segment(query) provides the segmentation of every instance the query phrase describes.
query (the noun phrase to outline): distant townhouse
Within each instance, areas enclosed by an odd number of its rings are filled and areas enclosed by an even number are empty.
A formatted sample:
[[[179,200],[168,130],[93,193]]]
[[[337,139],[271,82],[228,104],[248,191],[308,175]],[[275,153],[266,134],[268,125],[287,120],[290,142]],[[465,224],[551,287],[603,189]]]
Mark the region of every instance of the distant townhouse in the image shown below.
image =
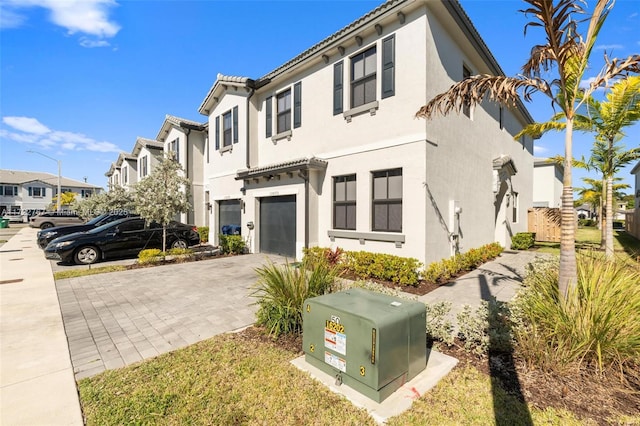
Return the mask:
[[[541,207],[560,208],[563,185],[563,181],[564,167],[548,158],[534,158],[533,193],[533,207]]]
[[[119,186],[129,190],[137,182],[150,174],[153,167],[162,161],[164,153],[164,145],[159,141],[138,137],[130,154],[121,152],[116,162],[112,163],[109,169],[105,174],[108,180],[108,185],[109,189]]]
[[[457,1],[390,0],[266,75],[256,79],[219,74],[198,110],[208,118],[209,137],[205,147],[204,182],[205,197],[212,203],[210,241],[216,242],[221,233],[241,233],[252,252],[276,253],[298,259],[306,246],[327,246],[408,256],[428,263],[496,240],[507,247],[513,234],[527,230],[527,210],[533,204],[533,139],[513,140],[514,135],[533,120],[521,103],[510,109],[488,102],[452,115],[427,121],[414,119],[415,111],[451,84],[475,73],[504,74]]]
[[[184,223],[196,224],[200,226],[208,226],[208,200],[205,200],[204,179],[204,169],[206,141],[208,136],[206,123],[200,123],[167,114],[155,140],[163,144],[164,154],[170,153],[180,164],[190,182],[190,192],[189,197],[192,208],[189,212],[179,214],[176,219]]]
[[[22,216],[28,212],[44,210],[52,204],[53,198],[57,196],[58,186],[58,176],[50,173],[0,169],[0,211],[3,216]],[[62,193],[70,192],[76,194],[76,198],[85,198],[101,192],[102,188],[98,186],[64,177],[61,177],[60,181]]]

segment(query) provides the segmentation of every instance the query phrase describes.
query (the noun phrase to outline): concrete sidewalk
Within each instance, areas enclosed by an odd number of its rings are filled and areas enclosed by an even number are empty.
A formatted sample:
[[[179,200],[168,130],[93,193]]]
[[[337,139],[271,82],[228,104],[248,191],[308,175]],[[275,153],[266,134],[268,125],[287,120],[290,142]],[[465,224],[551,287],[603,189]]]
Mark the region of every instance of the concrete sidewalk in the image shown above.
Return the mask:
[[[0,248],[0,425],[83,425],[83,419],[56,290],[50,264],[36,244],[37,229],[24,227]]]

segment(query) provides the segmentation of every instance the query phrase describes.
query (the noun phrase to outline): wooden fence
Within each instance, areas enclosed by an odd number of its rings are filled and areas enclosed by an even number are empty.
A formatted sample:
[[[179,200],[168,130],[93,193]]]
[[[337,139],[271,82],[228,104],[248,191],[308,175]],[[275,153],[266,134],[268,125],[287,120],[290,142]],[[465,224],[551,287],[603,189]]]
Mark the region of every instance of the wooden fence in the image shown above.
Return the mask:
[[[561,228],[561,223],[560,208],[532,208],[528,210],[528,232],[535,233],[535,241],[552,242],[560,242]]]

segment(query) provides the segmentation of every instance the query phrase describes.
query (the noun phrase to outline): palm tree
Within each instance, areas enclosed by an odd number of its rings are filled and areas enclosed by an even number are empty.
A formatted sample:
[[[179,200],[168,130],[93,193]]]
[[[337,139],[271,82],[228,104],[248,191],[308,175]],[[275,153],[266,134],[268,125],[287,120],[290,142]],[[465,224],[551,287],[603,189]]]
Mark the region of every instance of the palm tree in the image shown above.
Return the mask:
[[[605,210],[605,226],[601,226],[603,246],[609,259],[614,256],[613,245],[613,225],[611,220],[613,213],[613,200],[611,196],[614,175],[624,166],[640,158],[640,149],[636,148],[628,151],[615,143],[624,137],[623,129],[637,123],[640,119],[640,76],[630,76],[615,83],[606,95],[606,101],[599,101],[591,97],[587,98],[584,106],[587,113],[575,115],[574,129],[596,133],[596,140],[592,149],[592,154],[588,162],[574,165],[583,167],[588,170],[594,169],[601,173],[604,184],[602,187]],[[564,113],[557,113],[546,123],[535,123],[527,126],[515,137],[518,138],[524,134],[536,136],[551,130],[561,130],[565,128]]]
[[[565,134],[565,145],[561,224],[561,244],[559,278],[559,292],[566,296],[570,287],[575,286],[577,279],[575,248],[575,231],[571,166],[573,123],[576,112],[597,88],[604,86],[614,78],[632,73],[640,73],[640,55],[633,55],[623,59],[610,59],[605,55],[605,66],[586,88],[579,86],[585,75],[596,39],[613,5],[614,0],[597,0],[589,21],[586,34],[583,38],[578,32],[578,22],[574,15],[585,13],[580,3],[572,0],[523,0],[530,6],[521,12],[534,19],[525,26],[525,32],[530,27],[543,29],[546,41],[533,47],[530,59],[522,68],[522,74],[512,77],[483,74],[469,77],[453,85],[449,90],[436,96],[416,113],[417,117],[430,118],[437,113],[446,114],[453,111],[460,112],[462,108],[479,104],[486,98],[504,105],[515,106],[520,92],[526,101],[531,101],[534,93],[539,92],[547,95],[566,117]],[[546,80],[542,77],[554,68],[557,72],[556,78]]]
[[[578,193],[580,204],[587,203],[598,210],[598,219],[601,216],[603,199],[607,197],[603,197],[603,190],[606,186],[606,183],[599,179],[588,178],[582,178],[583,182],[589,186],[578,187],[573,190]],[[626,195],[620,191],[631,187],[627,184],[617,183],[612,183],[612,198],[621,199]],[[614,178],[613,181],[619,181],[623,178]]]

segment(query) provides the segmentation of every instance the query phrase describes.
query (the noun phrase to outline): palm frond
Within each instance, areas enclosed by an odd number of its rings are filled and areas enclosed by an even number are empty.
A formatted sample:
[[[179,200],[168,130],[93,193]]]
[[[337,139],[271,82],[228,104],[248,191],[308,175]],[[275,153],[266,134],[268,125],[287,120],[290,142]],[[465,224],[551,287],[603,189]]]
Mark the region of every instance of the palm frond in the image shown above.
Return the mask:
[[[533,78],[529,79],[516,77],[496,76],[485,74],[480,74],[469,77],[453,85],[445,92],[438,95],[425,105],[416,113],[416,117],[429,118],[438,113],[445,115],[453,111],[460,112],[465,105],[475,106],[487,98],[498,103],[511,106],[515,105],[519,97],[518,90],[522,91],[524,100],[530,101],[533,93],[537,91],[550,94],[550,89],[544,80]]]

